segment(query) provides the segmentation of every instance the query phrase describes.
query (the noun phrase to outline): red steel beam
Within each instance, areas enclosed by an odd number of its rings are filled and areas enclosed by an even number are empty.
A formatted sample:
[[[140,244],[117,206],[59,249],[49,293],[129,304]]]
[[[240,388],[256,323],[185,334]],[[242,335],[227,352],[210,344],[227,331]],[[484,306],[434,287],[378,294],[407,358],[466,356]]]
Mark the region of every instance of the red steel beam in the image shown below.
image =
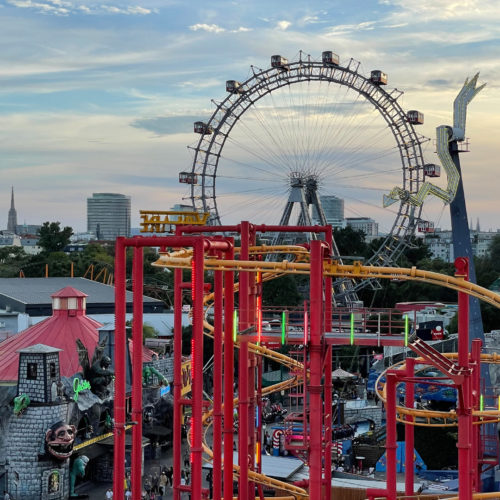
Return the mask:
[[[323,420],[322,388],[321,382],[322,376],[322,365],[323,303],[323,248],[320,241],[311,241],[310,299],[310,340],[309,344],[310,360],[310,384],[309,388],[310,400],[310,444],[309,461],[310,473],[309,494],[312,499],[322,499],[322,456],[321,449]]]
[[[239,500],[249,500],[248,461],[248,455],[250,443],[249,434],[254,429],[250,430],[249,413],[249,380],[248,382],[249,360],[248,343],[244,342],[240,344],[239,355],[238,394],[239,399],[238,408],[239,421],[238,426],[239,431],[238,436],[238,462],[240,466],[239,487]],[[249,319],[249,273],[244,272],[239,274],[239,292],[238,296],[239,306],[239,331],[245,330],[250,326]],[[245,221],[240,224],[241,232],[241,241],[240,260],[249,260],[250,232],[250,224]]]
[[[233,428],[234,364],[233,323],[234,301],[234,271],[224,271],[224,410],[224,439],[223,443],[224,453],[224,457],[223,488],[224,498],[232,498],[233,492]],[[233,260],[234,256],[234,248],[231,246],[225,253],[225,258]]]
[[[386,462],[387,500],[396,500],[397,492],[397,441],[396,418],[396,395],[397,375],[388,371],[386,378]]]
[[[409,423],[405,425],[405,495],[410,496],[414,496],[414,427],[412,423],[414,420],[414,416],[410,415],[406,415],[406,421]],[[414,376],[415,359],[407,357],[406,362],[406,386],[405,407],[412,409],[414,406],[414,384],[411,380]]]
[[[214,349],[213,382],[213,500],[221,500],[221,489],[222,479],[221,475],[222,459],[222,352],[223,308],[223,271],[214,271],[214,337],[213,341]]]
[[[132,489],[133,498],[140,498],[142,493],[142,404],[143,406],[142,395],[143,343],[143,249],[135,246],[133,258],[133,319],[132,330],[133,348],[132,371],[132,420],[135,422],[132,430],[132,465],[131,469]]]
[[[193,274],[191,278],[193,287],[193,332],[192,341],[194,344],[192,359],[192,417],[191,440],[191,452],[192,462],[191,467],[192,471],[191,478],[191,491],[193,499],[201,499],[202,491],[202,456],[203,452],[202,443],[203,382],[203,353],[204,335],[203,331],[204,309],[203,299],[204,293],[204,250],[205,246],[203,240],[196,240],[193,245],[194,249],[193,261],[194,265]]]
[[[174,271],[174,370],[173,379],[174,397],[173,420],[173,500],[180,500],[180,493],[179,489],[181,477],[182,424],[182,405],[181,400],[182,378],[182,295],[183,291],[182,274],[182,269],[176,268]]]
[[[114,461],[113,490],[116,498],[124,498],[125,458],[125,424],[126,416],[125,409],[126,387],[126,338],[125,325],[126,303],[126,261],[125,257],[126,245],[126,240],[122,237],[116,238],[115,253],[115,345],[114,360],[115,375],[114,418]]]
[[[460,500],[472,500],[473,483],[472,474],[472,470],[473,466],[472,462],[471,443],[472,437],[471,433],[472,423],[471,398],[471,377],[467,374],[464,378],[462,385],[462,401],[457,408],[458,428],[458,440],[457,444],[458,452],[459,480],[459,494]],[[458,292],[458,363],[459,367],[469,369],[469,296],[463,292]],[[455,260],[456,276],[463,277],[464,280],[468,280],[469,276],[468,258],[460,257]]]

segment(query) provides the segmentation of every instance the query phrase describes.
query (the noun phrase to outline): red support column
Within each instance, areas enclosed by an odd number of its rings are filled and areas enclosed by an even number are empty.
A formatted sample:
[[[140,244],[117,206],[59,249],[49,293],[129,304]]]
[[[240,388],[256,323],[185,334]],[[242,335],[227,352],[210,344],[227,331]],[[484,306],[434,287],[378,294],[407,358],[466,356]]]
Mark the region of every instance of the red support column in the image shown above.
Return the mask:
[[[203,328],[204,310],[203,306],[204,286],[204,239],[196,240],[194,244],[192,283],[193,289],[193,331],[192,342],[194,343],[192,365],[192,417],[191,440],[191,453],[192,459],[191,468],[192,472],[191,477],[191,491],[193,499],[201,499],[202,493],[202,456],[203,452],[202,443],[202,422],[203,400]]]
[[[388,371],[386,378],[386,447],[386,466],[387,500],[396,500],[397,492],[397,441],[396,418],[396,395],[397,375]]]
[[[214,271],[214,354],[213,377],[213,500],[221,500],[221,489],[222,479],[221,475],[222,453],[222,340],[223,318],[223,271]]]
[[[143,247],[134,247],[133,272],[133,293],[134,297],[133,306],[133,321],[132,330],[133,348],[132,371],[132,419],[134,423],[132,431],[132,465],[131,469],[132,491],[133,498],[141,498],[142,488],[142,388],[143,348]]]
[[[414,417],[410,415],[406,415],[406,421],[408,422],[405,426],[405,495],[410,496],[414,496],[414,427],[412,424]],[[412,409],[414,406],[414,382],[406,380],[406,386],[405,407]],[[406,377],[412,380],[414,376],[414,370],[415,362],[414,358],[406,358]]]
[[[472,408],[476,410],[480,410],[481,386],[480,388],[481,366],[481,353],[482,341],[479,339],[472,340],[471,357],[471,366],[473,370],[471,379],[472,385]],[[482,450],[480,448],[481,425],[475,425],[473,424],[479,420],[479,417],[473,417],[471,424],[472,445],[473,489],[476,492],[482,492],[481,475],[482,466],[481,461],[482,456],[480,454]]]
[[[240,467],[239,486],[239,500],[249,500],[249,492],[248,473],[249,461],[248,457],[250,441],[248,433],[253,432],[253,426],[250,430],[249,415],[249,383],[248,379],[249,365],[249,360],[248,343],[244,340],[240,340],[239,358],[238,387],[238,397],[239,401],[238,406],[239,423],[238,444],[238,463]],[[249,279],[249,273],[243,272],[239,274],[239,292],[238,296],[239,304],[239,331],[244,330],[250,326],[249,317],[249,298],[250,294]],[[242,221],[240,226],[241,228],[241,240],[240,259],[244,261],[249,259],[250,229],[250,224],[246,221]]]
[[[459,405],[457,409],[458,425],[458,440],[457,444],[458,452],[459,478],[459,494],[460,500],[472,500],[472,465],[471,442],[472,438],[471,434],[472,420],[471,395],[471,376],[465,376],[461,388],[463,396],[463,405]],[[458,365],[463,368],[469,368],[469,296],[464,292],[458,292]],[[460,257],[455,260],[456,276],[468,280],[469,275],[468,266],[468,258]]]
[[[331,459],[332,453],[332,388],[332,346],[330,345],[326,350],[325,373],[325,390],[324,395],[325,407],[324,411],[325,415],[325,441],[324,458],[325,464],[324,468],[325,482],[325,500],[330,500],[331,496],[332,463]],[[324,332],[332,332],[333,285],[331,276],[325,276],[325,289],[324,293],[325,301],[325,305]],[[331,252],[333,247],[333,227],[329,225],[325,234],[325,240]]]
[[[126,343],[125,321],[126,305],[126,288],[125,284],[126,272],[125,247],[125,239],[121,237],[116,238],[115,253],[115,360],[114,433],[114,461],[113,490],[115,498],[124,498],[125,458],[125,404],[126,382],[126,353],[125,349]]]
[[[224,410],[224,456],[223,493],[225,499],[231,499],[233,494],[233,403],[234,393],[233,389],[234,379],[234,355],[233,332],[234,292],[234,275],[233,271],[225,271],[224,274]],[[234,257],[234,251],[232,247],[225,254],[226,260],[232,260]]]
[[[174,390],[173,429],[173,500],[180,500],[180,493],[179,489],[181,476],[181,461],[182,439],[181,431],[182,411],[181,397],[182,377],[182,296],[183,292],[182,287],[182,269],[176,268],[174,271],[174,369],[173,382]]]
[[[322,499],[322,455],[321,451],[322,445],[322,428],[323,424],[322,411],[322,400],[321,396],[322,390],[321,380],[322,376],[322,362],[321,358],[322,348],[322,337],[323,331],[322,327],[323,315],[323,254],[322,241],[311,241],[310,299],[310,341],[309,345],[310,359],[310,385],[309,389],[310,399],[310,440],[309,463],[310,470],[309,495],[311,499]]]
[[[325,441],[324,452],[325,500],[330,500],[331,496],[331,483],[332,473],[331,469],[332,431],[332,377],[332,347],[331,345],[326,348],[325,370],[324,391],[324,431],[325,435],[324,440]]]

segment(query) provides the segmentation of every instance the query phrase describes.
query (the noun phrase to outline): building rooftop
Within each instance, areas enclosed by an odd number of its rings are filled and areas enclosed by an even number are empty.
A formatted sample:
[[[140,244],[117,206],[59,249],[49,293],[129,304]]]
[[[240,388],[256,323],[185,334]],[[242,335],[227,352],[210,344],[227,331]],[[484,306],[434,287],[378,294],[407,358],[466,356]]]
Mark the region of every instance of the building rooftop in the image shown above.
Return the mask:
[[[0,308],[9,308],[16,311],[25,312],[33,316],[49,316],[52,312],[52,295],[63,288],[72,287],[87,296],[87,314],[108,313],[114,312],[115,287],[80,277],[75,278],[57,277],[54,278],[0,278]],[[164,308],[163,301],[144,296],[144,312],[162,312]],[[126,296],[127,310],[132,308],[133,294],[127,291]]]

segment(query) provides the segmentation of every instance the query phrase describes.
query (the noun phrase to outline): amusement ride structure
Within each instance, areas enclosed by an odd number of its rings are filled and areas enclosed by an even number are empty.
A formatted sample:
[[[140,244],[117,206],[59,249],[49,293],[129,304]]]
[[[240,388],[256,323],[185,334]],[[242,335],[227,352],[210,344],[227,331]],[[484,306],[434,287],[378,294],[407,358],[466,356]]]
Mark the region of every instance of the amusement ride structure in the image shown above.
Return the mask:
[[[352,59],[343,67],[334,53],[324,52],[320,63],[309,58],[290,63],[282,56],[273,56],[270,70],[251,69],[253,74],[246,82],[227,81],[228,94],[207,123],[197,122],[194,130],[201,134],[191,172],[182,172],[179,179],[190,186],[194,214],[189,223],[161,212],[143,212],[143,232],[159,233],[176,226],[176,236],[143,236],[117,239],[115,275],[116,296],[115,347],[115,428],[114,495],[123,497],[126,413],[125,408],[125,251],[133,247],[134,317],[133,321],[132,466],[133,499],[141,498],[142,421],[142,382],[141,359],[142,333],[143,247],[160,247],[160,259],[153,265],[174,268],[174,424],[173,441],[174,473],[174,500],[179,500],[185,491],[195,500],[209,497],[202,485],[202,460],[213,462],[213,499],[233,498],[233,480],[238,480],[238,500],[264,499],[264,488],[280,490],[290,499],[331,499],[332,466],[332,345],[396,345],[408,348],[417,355],[385,371],[385,384],[378,384],[378,397],[385,402],[387,434],[386,443],[387,469],[386,488],[366,491],[369,498],[396,500],[398,493],[396,483],[396,421],[405,423],[406,471],[404,498],[415,498],[413,464],[414,426],[458,426],[459,499],[498,498],[500,493],[482,493],[481,474],[499,464],[497,438],[483,430],[500,421],[500,408],[493,399],[481,370],[486,363],[500,363],[500,356],[481,354],[482,339],[469,329],[469,296],[500,307],[500,296],[469,281],[469,256],[456,258],[456,276],[391,266],[419,224],[423,200],[431,193],[450,203],[462,185],[455,159],[458,141],[464,138],[466,106],[482,87],[476,88],[477,76],[467,82],[457,98],[454,127],[438,127],[438,153],[448,176],[448,188],[440,190],[424,181],[425,173],[439,170],[424,163],[421,150],[422,140],[412,127],[424,120],[418,111],[403,112],[397,101],[401,91],[385,92],[386,74],[374,70],[368,79],[357,73],[359,64]],[[334,242],[331,224],[311,225],[309,205],[321,212],[315,183],[321,175],[307,162],[307,168],[289,166],[290,195],[279,226],[246,223],[222,224],[214,186],[223,149],[240,117],[260,99],[280,88],[313,81],[339,85],[367,99],[382,115],[394,137],[403,167],[403,183],[383,198],[386,205],[400,201],[391,233],[369,263],[342,264]],[[459,307],[458,354],[441,354],[413,335],[406,324],[379,324],[375,332],[367,327],[367,310],[353,303],[341,309],[351,320],[334,329],[331,318],[343,315],[334,309],[335,281],[356,283],[349,293],[355,293],[358,283],[395,279],[420,281],[457,290]],[[309,466],[310,479],[299,486],[262,475],[262,398],[271,392],[291,389],[303,399],[300,444],[288,444],[291,451]],[[300,321],[291,329],[285,313],[278,328],[263,329],[262,291],[265,282],[288,273],[309,276],[309,299],[300,312]],[[434,366],[444,375],[439,383],[457,389],[457,408],[447,412],[414,408],[414,385],[420,381],[415,367]],[[181,397],[182,293],[189,289],[192,298],[191,399]],[[191,485],[181,484],[181,436],[182,408],[192,407],[188,439],[191,452]],[[214,338],[213,400],[203,399],[203,356],[204,334]],[[287,366],[291,378],[271,387],[261,387],[264,356]],[[274,243],[282,243],[284,234],[311,234],[305,243],[261,245],[257,242],[269,236]],[[301,345],[302,360],[286,356],[276,351],[283,344]],[[237,464],[233,460],[233,412],[237,408],[239,422]],[[297,225],[288,225],[292,205],[297,202],[301,205]],[[398,384],[406,384],[405,404],[396,402]],[[205,282],[205,271],[213,272],[213,290]],[[234,352],[238,352],[238,374],[235,378]],[[192,271],[187,281],[184,270]]]
[[[419,193],[428,176],[439,176],[439,167],[424,162],[422,145],[430,140],[416,132],[415,127],[423,123],[423,114],[414,110],[405,113],[398,100],[404,93],[397,89],[386,90],[388,78],[384,72],[375,69],[366,77],[360,71],[361,63],[351,58],[343,66],[338,55],[330,51],[323,52],[321,59],[316,60],[300,51],[297,61],[290,61],[279,55],[272,56],[270,69],[260,69],[251,65],[250,76],[244,81],[227,80],[226,85],[227,96],[221,102],[213,101],[216,108],[207,122],[195,122],[194,131],[201,136],[192,149],[194,154],[191,171],[180,172],[179,181],[189,185],[189,198],[195,211],[209,214],[208,224],[219,225],[241,209],[243,219],[245,213],[259,211],[263,220],[280,225],[311,225],[312,215],[321,226],[327,223],[317,192],[338,193],[340,188],[348,199],[388,216],[379,202],[383,192],[388,190],[399,172],[401,189],[405,193]],[[400,196],[397,208],[391,207],[387,224],[387,237],[367,263],[374,265],[389,266],[394,264],[418,227],[428,227],[429,222],[421,219],[423,204],[414,205],[408,197]],[[374,279],[355,283],[354,290],[368,285],[378,287]],[[283,244],[286,233],[277,233],[273,239],[273,244]],[[344,290],[337,286],[336,301],[342,300]],[[348,287],[350,302],[355,300],[352,287]],[[288,190],[288,199],[283,209],[283,198]],[[293,206],[298,208],[296,216],[292,214]]]

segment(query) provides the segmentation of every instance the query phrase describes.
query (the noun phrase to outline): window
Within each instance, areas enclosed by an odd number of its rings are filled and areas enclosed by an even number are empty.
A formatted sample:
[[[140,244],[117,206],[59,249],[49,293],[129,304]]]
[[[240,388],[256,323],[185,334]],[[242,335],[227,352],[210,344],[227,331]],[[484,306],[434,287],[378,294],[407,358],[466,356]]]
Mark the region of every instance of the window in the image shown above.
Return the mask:
[[[49,366],[50,378],[56,378],[56,365],[53,361]]]
[[[27,363],[27,379],[30,380],[36,380],[37,378],[37,363]]]

